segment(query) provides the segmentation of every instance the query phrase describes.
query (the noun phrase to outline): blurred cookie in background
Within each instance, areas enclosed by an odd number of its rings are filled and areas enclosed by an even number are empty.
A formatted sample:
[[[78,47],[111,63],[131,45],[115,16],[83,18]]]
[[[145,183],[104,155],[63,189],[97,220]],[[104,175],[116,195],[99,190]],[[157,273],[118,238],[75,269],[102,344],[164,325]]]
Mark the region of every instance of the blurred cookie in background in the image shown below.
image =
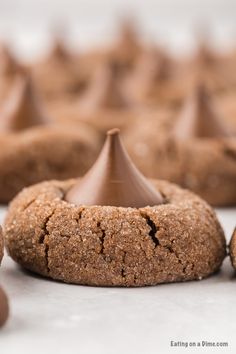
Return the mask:
[[[169,120],[164,129],[160,129],[160,123],[156,123],[144,126],[138,129],[131,129],[127,134],[126,140],[129,152],[137,165],[145,175],[155,178],[162,178],[176,183],[197,193],[211,204],[215,206],[225,206],[236,205],[236,190],[235,186],[236,170],[236,138],[231,131],[217,110],[214,106],[204,85],[198,85],[187,98],[180,113],[175,119]]]
[[[0,203],[7,203],[14,195],[24,187],[37,182],[48,179],[61,178],[69,178],[85,172],[91,165],[95,159],[101,143],[99,134],[91,127],[80,122],[76,126],[67,124],[57,124],[53,123],[44,110],[42,105],[36,92],[30,75],[25,75],[18,78],[7,101],[0,112],[1,121],[0,128],[0,141],[2,148],[0,154]]]

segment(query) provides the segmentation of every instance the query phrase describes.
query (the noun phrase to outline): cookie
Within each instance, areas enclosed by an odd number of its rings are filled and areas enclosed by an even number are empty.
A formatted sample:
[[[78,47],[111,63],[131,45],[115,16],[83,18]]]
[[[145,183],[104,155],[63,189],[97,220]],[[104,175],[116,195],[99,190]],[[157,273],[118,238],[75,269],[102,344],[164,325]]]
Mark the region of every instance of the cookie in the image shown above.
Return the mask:
[[[9,314],[9,309],[8,300],[6,295],[3,289],[0,286],[0,327],[2,327],[6,322],[8,318]],[[2,230],[0,226],[0,264],[3,256],[3,241]]]
[[[228,206],[236,204],[236,190],[235,186],[236,170],[236,140],[224,123],[224,122],[212,106],[204,86],[199,86],[190,97],[185,104],[183,110],[178,118],[173,120],[172,127],[169,120],[166,130],[159,128],[160,124],[154,121],[150,126],[144,122],[134,129],[129,128],[125,140],[129,153],[134,161],[144,174],[152,178],[162,178],[178,184],[183,187],[191,190],[199,195],[212,205],[217,206]]]
[[[2,230],[0,226],[0,265],[3,257],[4,251],[4,243],[3,239]]]
[[[236,229],[235,229],[232,236],[229,247],[229,252],[232,265],[236,270]]]
[[[50,121],[38,102],[31,79],[28,75],[26,78],[19,78],[8,101],[2,109],[0,127],[0,144],[5,147],[0,152],[0,203],[6,203],[24,187],[47,179],[51,179],[55,178],[60,179],[70,178],[82,174],[91,166],[95,159],[100,145],[100,135],[86,124],[79,123],[75,126],[66,124],[57,125]]]
[[[11,203],[5,223],[4,233],[7,250],[10,256],[23,267],[44,276],[70,283],[103,286],[141,286],[180,281],[195,280],[208,276],[219,269],[225,256],[225,240],[223,231],[214,212],[208,204],[192,193],[165,181],[145,179],[131,162],[120,142],[117,130],[110,131],[102,152],[94,165],[81,180],[51,181],[42,183],[23,190]]]

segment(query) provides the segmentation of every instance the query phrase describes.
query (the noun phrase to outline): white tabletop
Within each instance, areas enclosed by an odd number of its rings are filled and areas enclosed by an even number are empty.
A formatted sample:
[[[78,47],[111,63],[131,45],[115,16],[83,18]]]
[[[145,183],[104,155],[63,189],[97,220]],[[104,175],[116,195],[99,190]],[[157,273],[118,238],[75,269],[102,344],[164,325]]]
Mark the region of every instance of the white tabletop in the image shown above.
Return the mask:
[[[11,316],[5,328],[0,331],[0,354],[62,354],[66,353],[73,354],[134,354],[179,353],[187,352],[208,353],[212,352],[227,353],[236,353],[235,323],[236,317],[236,299],[235,276],[228,260],[225,261],[222,270],[217,274],[205,280],[192,282],[173,284],[142,288],[103,288],[69,285],[41,278],[25,272],[10,260],[9,257],[5,257],[0,274],[0,281],[9,295],[11,307]],[[236,209],[216,210],[229,238],[236,223]],[[198,348],[171,347],[171,341],[196,342],[206,341],[211,342],[228,342],[228,348],[196,347]],[[4,209],[0,214],[3,218]]]

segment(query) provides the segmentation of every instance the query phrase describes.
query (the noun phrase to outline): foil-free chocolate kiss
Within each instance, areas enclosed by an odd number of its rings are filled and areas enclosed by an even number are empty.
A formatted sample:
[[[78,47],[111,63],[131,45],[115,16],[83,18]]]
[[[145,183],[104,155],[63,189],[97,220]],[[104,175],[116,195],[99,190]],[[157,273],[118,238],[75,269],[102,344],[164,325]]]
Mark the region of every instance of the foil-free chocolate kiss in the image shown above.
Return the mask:
[[[99,157],[93,166],[83,178],[73,187],[69,191],[66,195],[67,201],[77,205],[96,205],[107,206],[130,207],[138,208],[146,206],[153,206],[161,204],[165,201],[162,196],[152,185],[137,169],[130,159],[121,142],[119,135],[119,129],[113,129],[107,132],[107,138]]]
[[[35,91],[33,83],[31,78],[28,73],[20,76],[16,79],[16,82],[5,104],[0,112],[0,131],[7,132],[13,132],[18,131],[38,125],[45,124],[48,120],[44,114],[39,100]]]
[[[206,87],[202,84],[198,84],[194,89],[191,95],[187,99],[174,129],[174,134],[177,138],[182,140],[194,138],[222,138],[229,137],[230,133],[216,110],[212,101],[207,91]]]

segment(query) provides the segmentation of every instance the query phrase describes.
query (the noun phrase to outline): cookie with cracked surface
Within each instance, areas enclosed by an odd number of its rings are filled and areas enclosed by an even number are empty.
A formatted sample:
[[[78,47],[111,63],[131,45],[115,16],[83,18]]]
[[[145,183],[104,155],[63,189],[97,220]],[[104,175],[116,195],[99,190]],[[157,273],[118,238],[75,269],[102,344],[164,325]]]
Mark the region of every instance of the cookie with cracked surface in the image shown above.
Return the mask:
[[[6,246],[11,257],[25,268],[45,276],[71,283],[106,286],[133,286],[154,285],[159,283],[200,279],[209,275],[219,269],[225,256],[225,241],[223,232],[214,212],[203,200],[191,193],[167,182],[159,181],[153,182],[165,197],[168,202],[162,205],[142,208],[126,208],[110,206],[75,206],[64,200],[64,195],[77,181],[72,180],[64,182],[46,182],[26,189],[19,194],[11,204],[5,224],[5,238]]]
[[[225,256],[225,240],[223,231],[212,209],[208,204],[192,193],[168,182],[145,179],[131,162],[119,140],[117,130],[111,130],[108,134],[103,150],[92,168],[82,179],[63,181],[49,181],[25,189],[11,202],[4,229],[6,246],[11,257],[25,268],[48,277],[70,283],[103,286],[136,286],[153,285],[166,282],[185,281],[203,278],[218,270]]]

